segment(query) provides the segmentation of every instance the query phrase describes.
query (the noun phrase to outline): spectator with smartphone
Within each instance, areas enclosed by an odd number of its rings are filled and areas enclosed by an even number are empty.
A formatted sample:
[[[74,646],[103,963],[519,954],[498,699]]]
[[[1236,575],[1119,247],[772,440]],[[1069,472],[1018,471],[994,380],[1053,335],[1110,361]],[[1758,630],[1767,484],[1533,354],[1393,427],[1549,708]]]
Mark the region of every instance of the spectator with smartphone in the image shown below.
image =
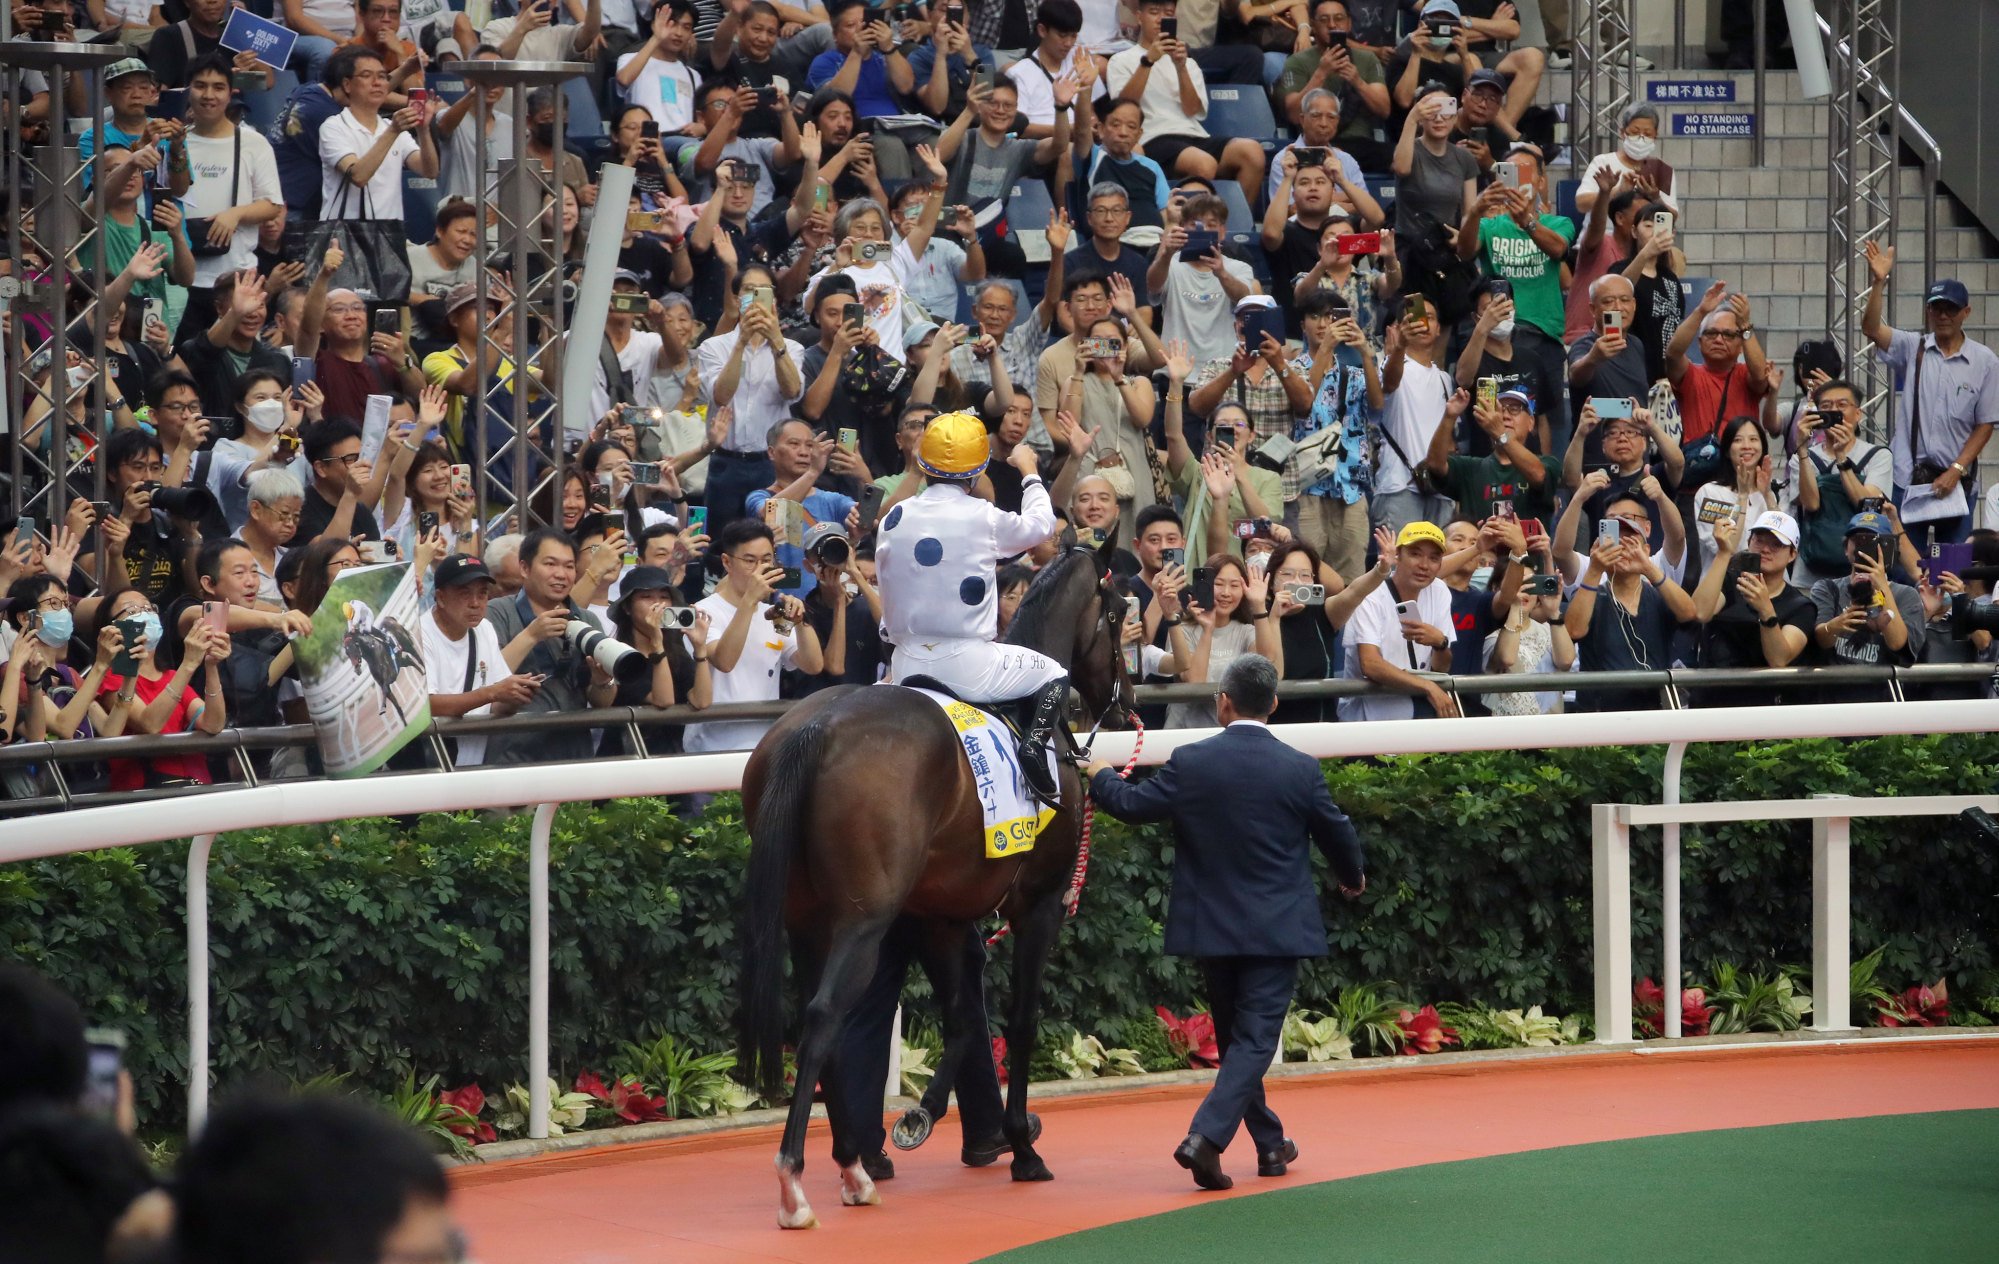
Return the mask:
[[[100,736],[115,737],[129,731],[158,735],[193,732],[215,735],[226,727],[227,717],[219,667],[230,651],[229,638],[197,621],[184,638],[177,663],[169,670],[156,659],[162,643],[162,622],[153,601],[141,590],[127,589],[110,600],[104,615],[106,622],[122,623],[127,640],[102,684],[110,699]],[[111,790],[118,791],[212,783],[206,759],[200,755],[162,755],[143,760],[117,759],[107,760]],[[202,677],[199,689],[193,683],[197,673]]]
[[[1740,562],[1735,561],[1740,531],[1733,518],[1715,524],[1716,563],[1703,574],[1694,594],[1697,616],[1702,626],[1700,650],[1703,667],[1780,667],[1813,662],[1813,638],[1818,621],[1816,604],[1809,594],[1786,583],[1785,576],[1796,556],[1799,534],[1795,521],[1780,511],[1770,511],[1752,520]],[[1756,689],[1704,690],[1698,705],[1773,705],[1806,699],[1808,693],[1793,686]]]
[[[364,50],[352,50],[355,54],[328,68],[345,71],[340,84],[347,107],[320,126],[319,150],[323,171],[320,215],[334,219],[387,220],[404,219],[403,190],[405,173],[431,178],[438,176],[439,163],[434,134],[426,125],[429,105],[405,105],[388,118],[380,117],[390,91],[390,77],[380,58]]]
[[[1526,444],[1536,424],[1534,401],[1525,388],[1514,384],[1500,391],[1493,407],[1473,403],[1471,411],[1490,451],[1484,456],[1453,454],[1449,428],[1437,427],[1423,463],[1433,487],[1454,500],[1462,512],[1481,522],[1497,513],[1514,519],[1553,517],[1561,466],[1559,457],[1535,454]],[[1511,512],[1499,513],[1502,502]]]
[[[198,58],[189,68],[189,131],[184,139],[192,180],[181,204],[190,230],[193,276],[188,301],[194,311],[204,313],[212,307],[211,290],[220,276],[255,266],[259,226],[283,215],[283,197],[272,146],[261,134],[232,120],[229,111],[232,98],[231,64],[219,52]]]
[[[1220,244],[1226,228],[1227,206],[1219,197],[1204,195],[1186,201],[1181,223],[1166,228],[1147,274],[1147,289],[1154,306],[1163,308],[1162,339],[1184,342],[1197,365],[1230,358],[1236,351],[1237,333],[1231,317],[1248,296],[1262,294],[1249,265],[1224,256]]]
[[[1672,650],[1676,630],[1696,618],[1695,603],[1646,544],[1649,507],[1641,497],[1627,493],[1611,497],[1602,520],[1604,527],[1594,537],[1588,561],[1563,620],[1567,632],[1576,645],[1581,671],[1665,671],[1673,665]],[[1576,711],[1656,710],[1662,705],[1657,689],[1619,690],[1577,690]]]
[[[827,8],[834,46],[814,58],[806,76],[806,86],[817,92],[828,88],[851,95],[858,116],[869,118],[901,113],[896,96],[917,92],[916,76],[883,10],[871,10],[864,0],[836,0]],[[895,183],[910,176],[907,148],[893,134],[883,131],[872,136],[883,178]],[[933,79],[942,73],[943,67],[933,67]]]
[[[1748,297],[1741,294],[1728,295],[1726,282],[1716,281],[1709,287],[1693,313],[1675,331],[1665,353],[1665,370],[1679,405],[1682,424],[1681,446],[1697,466],[1718,460],[1719,434],[1726,423],[1738,417],[1759,417],[1762,397],[1769,389],[1763,348],[1755,337]],[[1688,356],[1698,340],[1698,360]]]
[[[1650,374],[1647,350],[1631,331],[1637,302],[1631,280],[1612,272],[1590,283],[1587,294],[1592,328],[1574,340],[1569,350],[1567,376],[1572,414],[1579,420],[1574,439],[1581,442],[1580,459],[1584,464],[1602,464],[1604,431],[1599,427],[1584,428],[1579,421],[1591,399],[1646,400],[1654,379]]]
[[[1585,401],[1576,432],[1564,457],[1563,474],[1565,485],[1580,492],[1577,498],[1586,514],[1584,532],[1592,534],[1609,498],[1655,476],[1661,491],[1668,495],[1681,485],[1685,469],[1685,458],[1677,444],[1661,430],[1652,412],[1627,399],[1607,402],[1619,408],[1620,414],[1604,421],[1598,411],[1596,398]],[[1583,453],[1600,427],[1604,464],[1585,470]],[[1656,546],[1659,540],[1660,517],[1655,509],[1650,540]],[[1648,446],[1657,452],[1657,463],[1647,462]]]
[[[1366,221],[1378,225],[1383,218],[1379,207],[1365,189],[1331,166],[1301,165],[1306,151],[1294,148],[1281,151],[1278,156],[1278,180],[1263,221],[1261,239],[1272,277],[1272,291],[1278,305],[1287,311],[1289,332],[1296,334],[1299,328],[1294,286],[1299,278],[1308,275],[1323,254],[1325,233],[1333,218],[1336,194],[1346,196]],[[1352,213],[1341,207],[1341,217],[1350,220]]]
[[[745,500],[744,515],[761,519],[774,530],[784,519],[765,512],[765,504],[774,499],[790,502],[801,508],[806,526],[830,522],[845,528],[858,505],[852,497],[817,486],[837,448],[834,439],[819,437],[809,424],[794,418],[776,422],[767,435],[767,448],[776,479],[766,488],[751,492]],[[803,546],[781,541],[773,545],[779,566],[799,570],[799,585],[780,589],[785,593],[802,598],[812,593],[818,581],[815,574],[803,566],[806,559]],[[782,512],[799,513],[796,507]]]
[[[371,472],[367,486],[357,476],[355,468],[360,461],[362,431],[353,421],[331,416],[305,432],[303,450],[313,476],[306,488],[296,539],[304,543],[322,535],[343,539],[379,540],[383,537],[372,507],[379,500],[380,484]],[[386,476],[387,464],[382,464],[381,475]]]
[[[437,227],[441,240],[443,228],[442,208],[459,199],[470,205],[482,180],[490,194],[496,190],[499,162],[512,158],[513,116],[499,108],[508,90],[505,85],[496,83],[482,87],[471,87],[448,106],[431,114],[429,124],[439,156],[437,191],[441,203]],[[468,61],[499,60],[499,50],[490,44],[480,44],[469,53]],[[412,250],[412,268],[417,267],[416,251]]]
[[[1539,380],[1554,382],[1565,372],[1566,354],[1563,338],[1566,323],[1561,290],[1561,263],[1577,234],[1572,221],[1549,210],[1541,155],[1530,147],[1517,146],[1500,171],[1501,178],[1481,194],[1459,227],[1456,248],[1460,260],[1480,258],[1489,274],[1509,281],[1515,310],[1514,348],[1539,366]],[[1558,452],[1566,447],[1570,430],[1565,398],[1557,391],[1541,400],[1548,413],[1551,446],[1544,450]]]
[[[300,339],[293,349],[297,358],[313,358],[315,379],[323,394],[325,417],[360,421],[365,415],[367,396],[400,393],[409,399],[420,395],[425,379],[401,331],[399,308],[370,306],[358,291],[346,288],[326,289],[329,272],[324,266],[307,299]]]
[[[1550,566],[1540,570],[1526,582],[1531,586],[1538,581],[1554,590],[1547,592],[1531,592],[1525,587],[1505,616],[1500,627],[1486,637],[1483,665],[1488,675],[1545,674],[1572,671],[1577,659],[1576,647],[1564,624],[1559,579]],[[1563,691],[1556,689],[1525,693],[1487,693],[1480,699],[1490,715],[1559,714],[1563,709]]]
[[[708,337],[696,351],[706,401],[711,409],[727,406],[732,410],[732,425],[719,450],[710,455],[707,488],[710,533],[716,535],[743,512],[742,499],[770,482],[775,474],[768,455],[770,429],[788,416],[805,391],[800,369],[804,349],[783,336],[773,310],[752,302],[733,331]],[[738,296],[748,286],[773,284],[767,269],[751,269],[736,276]]]
[[[949,226],[933,231],[906,278],[910,297],[934,321],[953,321],[964,286],[985,280],[987,264],[974,217],[968,205],[951,207]],[[927,209],[929,186],[914,179],[897,190],[889,203],[890,217],[898,245],[919,228]]]
[[[101,549],[108,596],[127,586],[139,589],[148,600],[162,600],[180,584],[180,565],[193,538],[191,523],[153,508],[152,493],[161,486],[168,470],[158,436],[137,428],[115,430],[97,450],[106,471],[106,488],[117,523],[98,522],[91,553],[79,560],[82,574],[98,575]],[[182,384],[175,383],[173,398],[160,400],[175,412],[198,413],[199,404]]]
[[[438,565],[433,581],[435,604],[421,620],[424,660],[431,689],[429,700],[433,716],[475,718],[513,714],[530,701],[541,683],[533,676],[507,670],[495,625],[487,620],[490,603],[499,592],[491,574],[479,558],[463,555],[448,556]],[[454,767],[474,767],[484,762],[488,738],[478,735],[454,737]]]
[[[811,676],[823,671],[825,661],[818,635],[804,619],[805,610],[799,598],[775,592],[784,577],[776,564],[775,544],[771,529],[754,518],[742,518],[722,530],[716,541],[724,576],[715,591],[696,605],[710,616],[709,648],[715,704],[778,700],[780,669],[795,669]],[[770,726],[769,720],[712,722],[688,726],[683,741],[688,752],[752,749]]]
[[[576,603],[571,591],[578,586],[577,548],[568,535],[553,527],[538,529],[525,537],[518,552],[524,578],[520,593],[489,605],[486,617],[501,647],[501,657],[511,672],[542,677],[534,695],[520,705],[518,714],[572,711],[611,706],[615,697],[616,681],[594,658],[584,655],[565,629],[578,620],[596,631],[604,631],[599,620]],[[587,730],[554,730],[491,737],[486,762],[496,764],[590,758],[591,745]]]
[[[1087,190],[1084,211],[1099,257],[1108,263],[1118,256],[1109,246],[1134,228],[1160,228],[1170,199],[1169,181],[1159,163],[1136,151],[1144,124],[1144,109],[1138,102],[1120,98],[1104,102],[1092,134],[1094,141],[1083,154],[1076,189]],[[1114,187],[1124,196],[1122,205],[1100,203]],[[1079,261],[1071,259],[1070,268],[1075,270]]]
[[[1276,200],[1281,181],[1288,168],[1294,176],[1298,170],[1311,166],[1321,166],[1348,202],[1367,209],[1360,215],[1373,227],[1383,222],[1384,216],[1373,198],[1366,192],[1363,170],[1358,160],[1336,145],[1340,122],[1338,98],[1328,90],[1319,88],[1308,93],[1300,105],[1300,134],[1288,144],[1278,149],[1268,175],[1265,192],[1268,198]]]
[[[1506,77],[1491,69],[1482,69],[1469,76],[1459,100],[1451,134],[1454,143],[1472,155],[1480,171],[1480,184],[1489,183],[1493,177],[1495,161],[1503,160],[1521,138],[1518,129],[1505,123],[1500,117],[1508,86]]]
[[[937,140],[934,169],[938,174],[944,200],[969,207],[990,271],[998,275],[1019,277],[1027,265],[1016,236],[1006,230],[1005,218],[1009,193],[1023,177],[1055,163],[1069,148],[1071,136],[1068,110],[1081,91],[1077,79],[1063,75],[1050,88],[1057,106],[1053,131],[1037,140],[1014,135],[1019,95],[1012,79],[1002,79],[990,85],[975,81],[967,91],[966,106]],[[929,152],[919,145],[919,155]]]
[[[233,538],[210,539],[203,544],[195,560],[196,593],[169,603],[163,615],[176,626],[176,635],[184,641],[198,623],[208,623],[211,632],[227,635],[227,650],[218,667],[222,693],[231,722],[238,728],[270,727],[284,722],[279,710],[279,683],[294,670],[288,638],[311,633],[312,620],[302,612],[260,608],[256,600],[261,584],[257,560],[245,541]],[[269,756],[253,757],[260,775],[268,771]]]
[[[1470,406],[1470,392],[1455,388],[1451,375],[1437,362],[1441,334],[1435,310],[1421,294],[1408,295],[1398,319],[1389,326],[1385,340],[1381,385],[1383,404],[1379,425],[1382,445],[1377,454],[1369,502],[1370,521],[1399,535],[1405,524],[1449,517],[1449,505],[1417,473],[1439,427],[1454,430],[1457,419]]]
[[[1245,653],[1259,653],[1272,662],[1282,674],[1282,643],[1267,607],[1270,586],[1264,569],[1246,565],[1239,557],[1213,554],[1193,578],[1193,586],[1181,597],[1187,619],[1195,625],[1187,631],[1188,658],[1181,664],[1180,679],[1189,683],[1211,683],[1220,680],[1232,662]],[[1211,699],[1170,704],[1165,722],[1168,728],[1210,727],[1217,722]]]
[[[1457,713],[1450,694],[1417,672],[1449,672],[1452,660],[1450,635],[1452,600],[1449,589],[1440,578],[1446,543],[1445,533],[1433,523],[1418,520],[1404,526],[1394,540],[1395,565],[1388,580],[1365,598],[1343,631],[1342,679],[1364,679],[1394,690],[1396,694],[1341,697],[1337,706],[1341,721],[1415,718],[1421,715],[1450,717]]]
[[[780,112],[779,136],[772,138],[752,138],[742,135],[742,128],[759,104],[758,89],[716,78],[703,84],[698,96],[701,116],[708,128],[692,161],[692,177],[704,184],[711,175],[720,183],[751,183],[755,190],[748,214],[752,219],[761,217],[774,196],[773,170],[796,167],[802,156],[802,142],[793,113],[787,109]]]
[[[289,470],[302,480],[310,475],[300,453],[299,433],[308,420],[309,411],[300,400],[289,396],[283,377],[267,369],[251,369],[238,377],[230,421],[234,423],[235,433],[216,438],[204,453],[197,453],[192,468],[192,481],[207,488],[220,504],[221,514],[232,530],[241,530],[249,514],[248,484],[253,475],[265,469]],[[310,397],[317,399],[316,387]]]
[[[1454,101],[1464,93],[1470,75],[1484,67],[1481,57],[1469,47],[1471,31],[1462,18],[1457,0],[1424,0],[1416,27],[1391,52],[1384,72],[1395,108],[1407,111],[1421,97],[1424,86],[1439,83]],[[1522,109],[1532,98],[1532,92],[1521,104]]]
[[[1801,529],[1800,555],[1793,572],[1801,586],[1835,578],[1846,569],[1846,524],[1873,501],[1886,501],[1892,488],[1892,456],[1886,447],[1857,440],[1861,411],[1856,387],[1841,378],[1822,381],[1812,394],[1813,409],[1801,415],[1799,425],[1804,438],[1799,450],[1789,460],[1783,484],[1794,492],[1793,506],[1783,506],[1798,519]]]
[[[707,61],[702,70],[704,80],[719,80],[758,90],[760,102],[744,118],[740,133],[747,137],[776,138],[784,122],[779,116],[790,113],[789,101],[794,87],[790,77],[782,73],[773,58],[785,20],[777,7],[764,0],[751,0],[740,8],[725,5],[722,18],[707,46]]]
[[[166,299],[168,283],[186,287],[194,282],[196,265],[178,204],[171,198],[156,199],[149,217],[145,211],[150,172],[160,165],[160,150],[148,144],[135,150],[114,144],[106,148],[102,161],[111,170],[105,185],[105,218],[103,224],[106,266],[116,272],[124,270],[140,249],[157,241],[168,248],[166,274],[135,281],[130,291],[142,299]]]
[[[1923,653],[1929,619],[1917,587],[1891,580],[1890,567],[1894,559],[1896,527],[1884,513],[1864,512],[1853,515],[1848,524],[1843,548],[1849,560],[1849,574],[1818,580],[1810,590],[1818,618],[1812,636],[1825,662],[1831,665],[1904,666],[1917,662]],[[1887,696],[1883,684],[1825,687],[1819,700],[1826,702],[1881,701]]]
[[[1311,44],[1289,55],[1277,86],[1287,119],[1304,129],[1306,98],[1323,89],[1332,95],[1331,117],[1337,124],[1333,142],[1365,171],[1387,173],[1392,165],[1393,147],[1375,139],[1375,132],[1389,117],[1392,104],[1383,68],[1373,52],[1352,37],[1353,22],[1346,0],[1313,0],[1311,7]]]
[[[1452,670],[1459,675],[1484,674],[1490,636],[1502,627],[1532,566],[1532,553],[1549,551],[1546,538],[1537,534],[1530,543],[1522,520],[1495,516],[1482,519],[1460,511],[1445,524],[1446,549],[1439,576],[1450,592],[1452,628]],[[1483,695],[1469,694],[1459,700],[1460,712],[1468,717],[1488,714]]]
[[[1563,394],[1561,373],[1537,358],[1519,353],[1515,343],[1518,327],[1510,283],[1497,279],[1480,287],[1474,295],[1476,318],[1456,364],[1455,381],[1459,387],[1474,392],[1474,402],[1493,408],[1501,394],[1512,389],[1521,393],[1534,411],[1524,441],[1534,452],[1553,456],[1558,469],[1562,448],[1556,446],[1550,430],[1549,410],[1537,404]],[[1494,451],[1486,430],[1479,428],[1466,435],[1459,447],[1470,456],[1486,457]]]
[[[1202,66],[1192,57],[1190,44],[1179,39],[1176,0],[1142,0],[1138,7],[1140,30],[1135,46],[1113,56],[1105,69],[1106,86],[1112,97],[1139,102],[1145,113],[1140,145],[1168,174],[1233,179],[1249,190],[1262,187],[1267,163],[1261,144],[1252,137],[1211,137],[1200,122],[1208,113],[1207,87]],[[1237,49],[1260,62],[1256,49]],[[1172,25],[1176,35],[1164,34],[1166,24]],[[1260,74],[1247,81],[1261,85]]]
[[[1633,213],[1633,247],[1628,256],[1614,267],[1634,286],[1634,305],[1630,332],[1644,349],[1647,375],[1653,383],[1670,377],[1665,355],[1686,316],[1681,280],[1688,264],[1675,243],[1676,213],[1659,202],[1641,203]]]
[[[1615,174],[1603,172],[1596,177],[1600,194],[1587,212],[1572,263],[1565,298],[1565,339],[1571,344],[1596,329],[1590,299],[1597,279],[1619,269],[1613,266],[1635,254],[1634,223],[1640,200],[1635,190],[1621,187]]]
[[[1445,230],[1454,230],[1478,208],[1480,167],[1473,155],[1452,141],[1459,102],[1447,88],[1435,87],[1414,97],[1404,117],[1392,159],[1392,173],[1397,179],[1395,233],[1410,246],[1440,255],[1450,249]]]
[[[78,638],[76,615],[63,578],[45,571],[15,579],[6,589],[7,605],[6,622],[14,637],[6,655],[4,682],[0,682],[0,744],[93,737],[103,727],[108,715],[98,698],[123,636],[108,622],[100,629],[94,648]],[[95,648],[88,668],[79,675],[68,660],[84,661],[83,649]]]

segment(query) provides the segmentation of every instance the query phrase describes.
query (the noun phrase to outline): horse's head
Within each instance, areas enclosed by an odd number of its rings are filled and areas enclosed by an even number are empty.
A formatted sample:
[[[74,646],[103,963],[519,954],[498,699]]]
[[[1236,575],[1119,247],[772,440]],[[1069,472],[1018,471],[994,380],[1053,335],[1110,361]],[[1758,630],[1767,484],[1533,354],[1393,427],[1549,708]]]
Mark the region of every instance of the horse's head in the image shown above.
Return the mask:
[[[1072,532],[1064,531],[1062,551],[1037,578],[1016,614],[1005,639],[1037,649],[1064,664],[1091,720],[1112,727],[1127,727],[1136,705],[1133,682],[1125,670],[1121,644],[1128,608],[1125,596],[1112,577],[1109,567],[1117,548],[1115,531],[1100,543],[1078,542]]]

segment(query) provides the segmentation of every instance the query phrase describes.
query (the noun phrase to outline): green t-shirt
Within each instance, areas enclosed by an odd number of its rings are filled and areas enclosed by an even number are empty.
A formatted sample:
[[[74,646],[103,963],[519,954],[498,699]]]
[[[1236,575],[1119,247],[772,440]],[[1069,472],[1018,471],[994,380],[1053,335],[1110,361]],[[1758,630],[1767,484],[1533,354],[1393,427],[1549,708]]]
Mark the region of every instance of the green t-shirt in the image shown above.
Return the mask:
[[[1480,224],[1480,243],[1491,273],[1513,282],[1516,320],[1530,325],[1559,342],[1565,337],[1565,315],[1560,283],[1560,257],[1547,255],[1526,231],[1508,216],[1487,216]],[[1539,223],[1560,235],[1565,243],[1574,243],[1577,234],[1573,222],[1564,216],[1543,213]]]
[[[1343,81],[1329,72],[1324,86],[1338,96],[1341,104],[1340,125],[1336,137],[1370,139],[1379,121],[1362,106],[1357,94]],[[1319,65],[1325,51],[1315,44],[1310,48],[1290,55],[1284,64],[1279,86],[1281,94],[1301,93]],[[1348,50],[1359,80],[1371,84],[1385,83],[1385,76],[1379,61],[1373,53],[1349,43]]]
[[[1516,467],[1493,456],[1454,456],[1450,457],[1440,490],[1454,499],[1460,511],[1481,521],[1491,515],[1494,501],[1511,500],[1518,518],[1543,518],[1543,526],[1551,526],[1554,508],[1554,491],[1561,476],[1562,460],[1553,456],[1538,456],[1547,475],[1538,489],[1527,483]]]
[[[165,234],[154,230],[141,219],[128,226],[120,223],[114,216],[106,215],[104,226],[107,271],[114,276],[123,270],[141,246],[156,239],[162,244],[169,244]],[[131,293],[140,298],[165,298],[168,290],[164,266],[161,274],[149,280],[139,282],[133,286]]]
[[[1186,507],[1184,520],[1188,570],[1206,563],[1207,517],[1213,505],[1201,476],[1200,462],[1189,459],[1174,484]],[[1281,474],[1251,466],[1245,472],[1262,502],[1275,519],[1282,519],[1283,493]],[[1239,485],[1230,495],[1227,511],[1231,522],[1249,517]]]

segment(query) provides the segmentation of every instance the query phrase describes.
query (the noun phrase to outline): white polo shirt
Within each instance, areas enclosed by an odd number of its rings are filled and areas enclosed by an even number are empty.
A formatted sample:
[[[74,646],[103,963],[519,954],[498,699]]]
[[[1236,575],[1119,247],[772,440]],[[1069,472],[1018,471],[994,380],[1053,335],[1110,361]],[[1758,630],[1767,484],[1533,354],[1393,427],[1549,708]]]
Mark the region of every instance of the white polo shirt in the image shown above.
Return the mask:
[[[322,217],[328,218],[389,220],[404,218],[403,199],[404,168],[409,156],[418,151],[418,142],[407,132],[399,133],[389,152],[363,190],[354,188],[337,168],[340,161],[350,155],[358,158],[370,149],[384,130],[395,128],[389,116],[379,116],[373,130],[363,126],[347,108],[324,122],[319,135],[319,153],[322,164]]]
[[[740,657],[732,670],[723,672],[711,662],[712,704],[778,700],[781,669],[793,666],[798,643],[796,627],[783,633],[766,617],[769,607],[760,605],[744,617],[730,597],[719,591],[697,603],[696,608],[707,612],[711,620],[708,645],[717,645],[737,616],[756,620],[745,637]],[[773,721],[751,720],[692,724],[684,730],[684,749],[689,752],[754,749]]]
[[[1364,600],[1344,630],[1340,679],[1365,679],[1360,664],[1359,647],[1372,644],[1390,665],[1404,671],[1429,669],[1432,647],[1411,642],[1404,636],[1396,606],[1399,599],[1391,584],[1382,584]],[[1399,694],[1386,696],[1341,697],[1337,702],[1340,721],[1414,719],[1414,697]],[[1440,579],[1432,581],[1417,597],[1417,619],[1442,632],[1451,646],[1455,635],[1450,588]]]

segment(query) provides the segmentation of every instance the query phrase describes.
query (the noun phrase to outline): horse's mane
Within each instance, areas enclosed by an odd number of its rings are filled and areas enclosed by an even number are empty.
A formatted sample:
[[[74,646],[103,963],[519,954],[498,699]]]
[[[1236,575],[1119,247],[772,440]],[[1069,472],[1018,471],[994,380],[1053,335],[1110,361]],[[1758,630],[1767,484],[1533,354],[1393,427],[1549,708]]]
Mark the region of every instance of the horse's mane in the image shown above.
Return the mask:
[[[1074,611],[1064,609],[1064,600],[1070,588],[1069,579],[1078,568],[1088,568],[1093,580],[1097,561],[1095,553],[1085,548],[1071,547],[1036,574],[1014,615],[1002,642],[1049,650],[1048,636],[1070,634],[1074,630],[1065,624],[1058,624],[1058,615],[1073,620]]]

